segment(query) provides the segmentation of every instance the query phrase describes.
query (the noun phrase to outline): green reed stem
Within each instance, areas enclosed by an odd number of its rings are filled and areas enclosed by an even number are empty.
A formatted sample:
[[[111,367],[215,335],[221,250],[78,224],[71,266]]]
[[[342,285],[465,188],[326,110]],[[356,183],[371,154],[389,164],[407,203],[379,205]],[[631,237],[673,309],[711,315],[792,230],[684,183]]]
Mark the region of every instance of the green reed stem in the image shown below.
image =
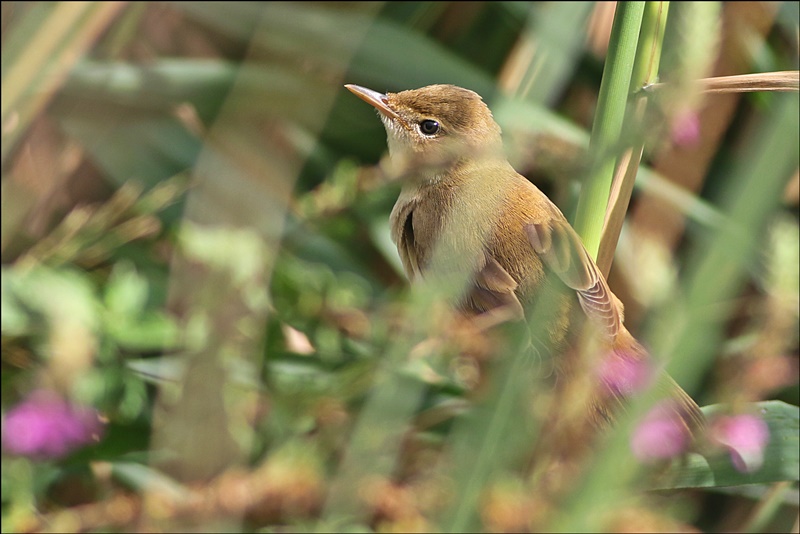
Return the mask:
[[[598,104],[590,141],[592,164],[590,172],[579,197],[575,222],[575,227],[592,257],[597,257],[617,156],[617,149],[625,116],[640,30],[646,2],[619,2],[617,6],[598,100]]]

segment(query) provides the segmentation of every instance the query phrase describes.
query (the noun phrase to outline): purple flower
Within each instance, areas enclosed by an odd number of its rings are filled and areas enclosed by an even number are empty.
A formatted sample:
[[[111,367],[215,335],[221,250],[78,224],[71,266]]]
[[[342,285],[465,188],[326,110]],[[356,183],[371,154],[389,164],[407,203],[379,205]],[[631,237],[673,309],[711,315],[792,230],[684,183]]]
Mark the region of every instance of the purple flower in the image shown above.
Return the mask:
[[[672,401],[662,401],[654,406],[636,428],[631,438],[631,449],[636,458],[642,462],[651,462],[663,459],[668,459],[680,455],[688,449],[691,437],[689,430],[682,417],[680,412]]]
[[[645,357],[636,357],[615,351],[609,354],[600,364],[598,368],[598,374],[601,381],[612,395],[627,397],[644,390],[650,385],[653,371],[649,362]]]
[[[103,428],[97,412],[92,408],[72,405],[53,392],[41,390],[33,393],[5,414],[2,427],[2,446],[4,451],[13,454],[40,459],[61,457],[78,448],[99,439]]]
[[[748,414],[729,416],[722,416],[711,425],[711,438],[728,450],[734,467],[740,472],[751,473],[759,469],[763,463],[764,451],[769,440],[769,427],[759,416]]]

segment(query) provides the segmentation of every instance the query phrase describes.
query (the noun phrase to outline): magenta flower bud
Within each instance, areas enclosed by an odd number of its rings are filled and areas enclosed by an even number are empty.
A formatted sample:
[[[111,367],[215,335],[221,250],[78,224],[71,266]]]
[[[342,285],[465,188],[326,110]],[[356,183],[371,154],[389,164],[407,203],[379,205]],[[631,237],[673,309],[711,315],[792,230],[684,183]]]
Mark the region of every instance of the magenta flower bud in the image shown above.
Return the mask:
[[[748,414],[729,416],[722,416],[711,425],[711,438],[720,444],[728,450],[734,467],[740,472],[749,473],[756,471],[762,466],[764,458],[764,451],[769,440],[769,427],[759,416]]]
[[[635,429],[631,438],[631,448],[634,455],[639,461],[646,463],[672,458],[686,452],[690,444],[691,437],[690,432],[673,401],[662,401],[653,407]]]
[[[103,426],[96,411],[92,408],[72,405],[55,393],[41,390],[33,393],[20,403],[7,412],[3,418],[2,433],[2,446],[4,451],[8,453],[37,459],[60,458],[76,449],[98,440],[102,434]]]

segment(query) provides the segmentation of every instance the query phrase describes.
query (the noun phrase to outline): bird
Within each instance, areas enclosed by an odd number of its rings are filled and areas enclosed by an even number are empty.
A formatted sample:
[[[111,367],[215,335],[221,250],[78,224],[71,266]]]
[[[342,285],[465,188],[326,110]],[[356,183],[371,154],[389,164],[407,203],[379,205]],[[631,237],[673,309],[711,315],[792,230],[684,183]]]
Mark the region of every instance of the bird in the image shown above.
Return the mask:
[[[403,183],[390,217],[391,235],[410,283],[436,276],[464,275],[468,287],[458,297],[456,306],[465,313],[477,315],[501,311],[521,321],[533,303],[545,300],[552,311],[545,327],[547,341],[557,349],[568,346],[577,317],[592,325],[600,340],[607,367],[618,376],[598,376],[605,399],[592,401],[599,420],[613,419],[616,408],[638,389],[641,373],[630,371],[630,365],[651,365],[650,355],[624,326],[624,308],[561,210],[537,187],[513,168],[504,152],[501,130],[485,101],[476,92],[450,84],[437,84],[404,91],[382,93],[349,83],[344,87],[375,108],[385,128],[392,175]],[[690,433],[705,422],[696,402],[670,377],[661,372],[657,383]]]

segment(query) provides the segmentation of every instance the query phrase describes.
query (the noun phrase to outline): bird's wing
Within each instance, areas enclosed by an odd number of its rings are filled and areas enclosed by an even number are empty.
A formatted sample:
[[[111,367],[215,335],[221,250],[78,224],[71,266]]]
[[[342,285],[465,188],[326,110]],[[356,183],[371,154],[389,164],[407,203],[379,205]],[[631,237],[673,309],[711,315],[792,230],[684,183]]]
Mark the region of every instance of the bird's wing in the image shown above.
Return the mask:
[[[410,280],[418,278],[420,274],[420,262],[417,253],[417,245],[414,232],[413,217],[417,203],[413,196],[404,191],[393,208],[390,218],[392,232],[391,236],[396,245],[405,271]]]
[[[486,253],[483,265],[477,272],[474,278],[474,284],[469,293],[469,298],[473,307],[479,311],[486,311],[505,307],[516,318],[524,317],[523,308],[515,293],[518,285],[514,279],[501,265],[497,260],[490,255]]]
[[[419,276],[421,271],[417,254],[417,250],[413,226],[413,210],[409,210],[402,227],[402,231],[397,241],[397,248],[407,274],[412,281]]]
[[[524,227],[530,243],[545,265],[551,269],[566,285],[576,291],[582,308],[597,327],[611,339],[615,338],[620,329],[621,321],[621,311],[604,278],[583,245],[578,235],[563,217],[554,217],[543,223],[530,223]]]

